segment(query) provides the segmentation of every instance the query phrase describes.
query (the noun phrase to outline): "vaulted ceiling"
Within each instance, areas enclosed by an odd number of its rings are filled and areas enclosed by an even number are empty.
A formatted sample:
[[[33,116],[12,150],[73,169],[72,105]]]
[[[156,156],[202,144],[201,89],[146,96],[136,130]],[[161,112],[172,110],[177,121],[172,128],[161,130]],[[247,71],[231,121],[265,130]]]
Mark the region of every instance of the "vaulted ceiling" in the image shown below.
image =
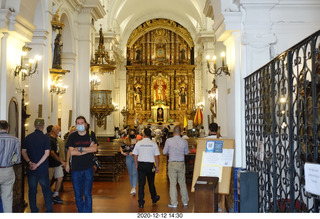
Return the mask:
[[[183,26],[188,29],[192,36],[195,36],[196,32],[207,25],[207,19],[202,12],[206,2],[205,0],[142,0],[111,0],[107,9],[107,16],[101,21],[98,23],[103,23],[103,27],[109,28],[110,30],[117,26],[123,40],[127,39],[133,30],[145,21],[157,18],[164,18],[173,20],[179,23]]]

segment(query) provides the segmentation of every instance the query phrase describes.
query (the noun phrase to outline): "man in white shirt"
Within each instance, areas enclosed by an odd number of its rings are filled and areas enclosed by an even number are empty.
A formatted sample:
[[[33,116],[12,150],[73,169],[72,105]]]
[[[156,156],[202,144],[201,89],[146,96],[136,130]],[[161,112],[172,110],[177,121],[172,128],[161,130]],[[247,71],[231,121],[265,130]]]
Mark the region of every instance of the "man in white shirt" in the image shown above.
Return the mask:
[[[139,208],[143,208],[145,203],[144,198],[145,194],[144,193],[144,189],[146,182],[146,177],[148,181],[149,190],[151,195],[152,203],[156,204],[160,197],[157,193],[154,183],[155,173],[159,173],[159,156],[160,154],[158,146],[155,142],[150,139],[151,135],[151,131],[149,128],[145,128],[143,133],[144,137],[141,141],[137,142],[133,151],[134,159],[136,167],[138,171],[138,181],[139,187],[138,194],[138,198]],[[155,164],[157,166],[154,166],[154,162]]]

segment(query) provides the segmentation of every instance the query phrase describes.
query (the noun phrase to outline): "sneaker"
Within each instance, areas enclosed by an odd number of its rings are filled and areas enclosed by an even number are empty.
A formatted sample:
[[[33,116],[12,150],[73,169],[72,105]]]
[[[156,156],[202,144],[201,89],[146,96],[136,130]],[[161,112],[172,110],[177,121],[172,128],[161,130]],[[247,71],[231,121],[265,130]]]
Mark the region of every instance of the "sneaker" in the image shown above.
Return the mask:
[[[63,202],[63,200],[58,196],[54,196],[56,197],[52,197],[53,204],[54,203],[62,204]]]
[[[136,195],[136,189],[134,188],[132,188],[130,194],[132,195]]]
[[[177,205],[168,204],[168,207],[173,208],[177,208]]]
[[[155,204],[160,200],[160,196],[158,194],[152,202],[154,204]]]

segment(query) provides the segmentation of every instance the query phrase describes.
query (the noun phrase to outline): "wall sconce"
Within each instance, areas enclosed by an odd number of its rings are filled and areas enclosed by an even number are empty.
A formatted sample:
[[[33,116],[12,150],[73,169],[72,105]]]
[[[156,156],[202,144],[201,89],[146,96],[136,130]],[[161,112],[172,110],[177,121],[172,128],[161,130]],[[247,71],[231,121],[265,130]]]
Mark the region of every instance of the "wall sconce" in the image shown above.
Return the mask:
[[[36,55],[34,59],[29,59],[29,63],[28,64],[24,64],[24,59],[28,52],[31,51],[32,48],[24,46],[22,47],[21,60],[20,65],[17,65],[14,71],[16,77],[17,76],[20,74],[21,71],[22,75],[22,80],[25,80],[26,77],[28,77],[37,72],[38,62],[40,59],[41,61],[41,56]]]
[[[64,86],[63,83],[62,79],[62,75],[56,75],[53,79],[50,85],[50,93],[54,93],[58,95],[60,94],[61,95],[65,93],[67,88],[67,86]]]
[[[216,56],[213,56],[213,69],[211,68],[209,60],[210,58],[209,54],[206,58],[207,58],[207,64],[208,72],[211,74],[218,75],[216,76],[221,76],[223,72],[224,74],[225,72],[225,74],[230,76],[230,73],[227,65],[225,65],[225,54],[223,51],[221,54],[222,63],[222,67],[217,68],[216,63]]]

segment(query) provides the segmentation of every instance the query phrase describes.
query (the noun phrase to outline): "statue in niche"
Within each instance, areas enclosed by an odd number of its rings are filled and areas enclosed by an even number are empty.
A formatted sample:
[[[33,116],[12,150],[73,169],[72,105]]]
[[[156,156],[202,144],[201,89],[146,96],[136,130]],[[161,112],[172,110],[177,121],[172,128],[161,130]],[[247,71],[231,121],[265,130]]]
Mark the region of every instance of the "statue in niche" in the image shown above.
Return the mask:
[[[185,60],[185,50],[183,48],[180,52],[181,54],[181,58],[180,56],[181,60],[181,61]]]
[[[61,69],[61,58],[62,48],[63,44],[61,39],[61,35],[62,34],[58,33],[55,39],[54,46],[54,50],[53,63],[52,68],[59,69]]]
[[[140,49],[137,49],[136,52],[136,61],[140,61],[141,56],[140,58],[141,55],[141,53]]]
[[[164,81],[160,80],[158,80],[155,85],[154,88],[154,102],[158,101],[159,100],[166,101],[165,93],[166,87],[166,85]]]
[[[163,117],[163,108],[158,108],[157,111],[157,120],[158,122],[162,122],[164,120]]]
[[[179,97],[180,95],[180,104],[186,104],[187,100],[187,94],[185,90],[185,87],[181,87],[180,90]]]
[[[134,96],[135,100],[136,105],[137,104],[141,104],[141,100],[142,94],[141,87],[137,87],[135,90]]]

